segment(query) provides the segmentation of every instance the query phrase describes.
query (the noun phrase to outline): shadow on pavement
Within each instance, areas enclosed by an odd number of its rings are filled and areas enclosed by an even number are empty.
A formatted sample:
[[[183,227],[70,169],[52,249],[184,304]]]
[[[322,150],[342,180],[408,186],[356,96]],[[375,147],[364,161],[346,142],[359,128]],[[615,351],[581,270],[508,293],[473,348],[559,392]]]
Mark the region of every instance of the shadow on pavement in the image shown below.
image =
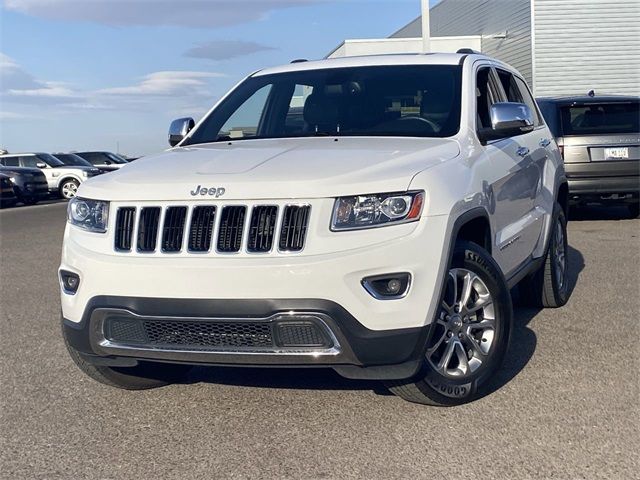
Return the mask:
[[[532,319],[540,312],[542,308],[526,306],[523,302],[516,286],[512,293],[514,312],[514,324],[512,334],[511,343],[502,367],[485,388],[485,396],[501,388],[517,376],[519,372],[523,370],[534,354],[537,343],[537,338],[534,332],[528,326]],[[581,251],[569,246],[569,260],[570,264],[569,277],[569,299],[576,286],[580,275],[586,264]]]
[[[634,219],[626,205],[587,205],[585,206],[573,206],[570,208],[569,221],[604,220],[623,220]]]
[[[196,383],[201,382],[248,387],[291,389],[324,390],[368,390],[380,395],[391,395],[381,382],[345,379],[329,368],[282,368],[216,367],[197,367],[190,373],[187,383]],[[511,343],[503,366],[485,388],[485,394],[489,394],[501,388],[517,376],[533,356],[537,342],[536,335],[528,326],[531,320],[540,312],[540,308],[533,308],[522,305],[516,287],[513,292],[514,304],[514,326]],[[569,281],[569,288],[572,293],[585,264],[583,255],[575,248],[569,246],[569,258],[571,267]]]

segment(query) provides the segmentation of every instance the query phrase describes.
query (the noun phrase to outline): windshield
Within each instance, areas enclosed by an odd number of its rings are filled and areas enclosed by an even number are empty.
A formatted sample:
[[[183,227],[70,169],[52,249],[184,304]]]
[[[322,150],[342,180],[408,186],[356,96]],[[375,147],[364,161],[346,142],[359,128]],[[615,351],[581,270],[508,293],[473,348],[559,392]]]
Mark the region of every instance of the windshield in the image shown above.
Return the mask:
[[[52,155],[48,154],[37,154],[37,157],[41,160],[47,164],[52,167],[57,167],[64,166],[64,163]]]
[[[252,77],[246,80],[221,103],[185,141],[183,145],[221,141],[267,138],[303,137],[326,135],[365,136],[450,137],[458,132],[460,119],[461,70],[459,66],[425,65],[421,66],[393,66],[359,67],[302,71]]]
[[[561,122],[564,135],[586,135],[609,134],[640,133],[640,102],[618,103],[594,103],[561,107]]]
[[[108,152],[106,154],[108,158],[112,160],[115,163],[121,164],[128,163],[127,160],[117,154],[116,154]]]
[[[56,158],[66,165],[71,166],[75,166],[92,167],[94,166],[82,158],[76,155],[72,154],[55,154]]]

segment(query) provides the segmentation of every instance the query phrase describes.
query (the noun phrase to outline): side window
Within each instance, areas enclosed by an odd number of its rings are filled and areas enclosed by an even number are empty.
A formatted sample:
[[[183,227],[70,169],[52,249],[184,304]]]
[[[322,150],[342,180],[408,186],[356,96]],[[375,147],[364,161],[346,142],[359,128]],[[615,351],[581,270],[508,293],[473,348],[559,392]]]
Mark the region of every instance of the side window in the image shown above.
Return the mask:
[[[497,69],[498,76],[500,80],[500,82],[507,97],[508,102],[524,103],[523,98],[519,89],[516,83],[515,77],[509,72],[503,70]]]
[[[529,107],[533,113],[534,118],[534,122],[536,127],[542,125],[543,123],[539,110],[534,100],[528,87],[524,81],[520,77],[513,77],[522,97],[522,102],[529,106]]]
[[[82,158],[84,158],[88,161],[93,165],[99,165],[103,164],[100,157],[95,154],[87,153],[89,154],[83,154]]]
[[[43,161],[39,160],[36,156],[21,156],[20,159],[23,167],[36,168],[37,168],[37,163],[41,162]]]
[[[490,67],[483,67],[477,72],[476,92],[477,102],[476,100],[477,116],[477,128],[491,128],[490,109],[493,104],[499,102],[499,96],[496,88],[493,82],[493,77]]]
[[[258,135],[258,130],[264,109],[265,109],[272,85],[266,85],[258,90],[243,103],[227,120],[220,130],[218,137],[227,137],[230,139],[253,137]]]
[[[1,163],[6,166],[19,167],[19,157],[6,157],[1,159]]]

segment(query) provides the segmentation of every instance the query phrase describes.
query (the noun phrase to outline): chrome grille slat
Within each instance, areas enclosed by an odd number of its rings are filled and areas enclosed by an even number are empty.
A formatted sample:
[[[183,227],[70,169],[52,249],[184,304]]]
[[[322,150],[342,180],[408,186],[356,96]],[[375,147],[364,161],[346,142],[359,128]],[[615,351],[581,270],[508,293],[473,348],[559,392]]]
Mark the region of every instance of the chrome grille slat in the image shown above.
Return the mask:
[[[245,222],[246,206],[225,206],[222,211],[219,230],[218,229],[217,251],[224,253],[234,253],[240,251]]]
[[[141,210],[138,228],[137,251],[149,253],[155,251],[156,247],[161,210],[161,207],[145,207]]]
[[[308,225],[310,210],[310,205],[288,205],[285,209],[280,233],[279,248],[282,251],[294,252],[301,251],[304,247]]]
[[[275,226],[277,219],[277,214],[278,210],[277,206],[265,205],[253,206],[250,222],[247,249],[248,252],[257,253],[265,253],[271,251],[273,244]]]
[[[168,207],[165,211],[165,216],[163,225],[162,250],[164,252],[170,253],[179,252],[182,247],[182,243],[184,232],[185,221],[187,213],[187,208],[178,206],[179,207]]]
[[[116,209],[113,244],[115,252],[149,254],[187,254],[191,253],[212,254],[245,254],[294,253],[303,250],[309,225],[310,205],[259,204],[255,205],[170,205],[131,206],[126,204]]]
[[[132,239],[135,215],[136,208],[132,207],[119,208],[116,219],[115,236],[115,249],[119,251],[130,251],[132,246]]]
[[[193,211],[190,228],[190,233],[188,247],[189,251],[196,252],[207,252],[210,250],[216,214],[216,206],[196,206]]]

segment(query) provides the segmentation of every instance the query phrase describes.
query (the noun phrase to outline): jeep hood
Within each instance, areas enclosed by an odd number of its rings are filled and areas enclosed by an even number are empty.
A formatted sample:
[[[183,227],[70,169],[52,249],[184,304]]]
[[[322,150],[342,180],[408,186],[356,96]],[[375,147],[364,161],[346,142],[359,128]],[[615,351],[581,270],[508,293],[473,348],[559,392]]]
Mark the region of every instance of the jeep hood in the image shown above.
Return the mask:
[[[78,194],[88,198],[118,201],[166,201],[212,198],[190,195],[198,188],[225,188],[224,200],[256,199],[321,198],[378,192],[404,191],[418,172],[455,157],[460,153],[458,143],[452,140],[428,138],[337,137],[313,137],[307,138],[250,140],[207,144],[172,149],[160,154],[143,158],[107,175],[98,176],[82,184]]]

